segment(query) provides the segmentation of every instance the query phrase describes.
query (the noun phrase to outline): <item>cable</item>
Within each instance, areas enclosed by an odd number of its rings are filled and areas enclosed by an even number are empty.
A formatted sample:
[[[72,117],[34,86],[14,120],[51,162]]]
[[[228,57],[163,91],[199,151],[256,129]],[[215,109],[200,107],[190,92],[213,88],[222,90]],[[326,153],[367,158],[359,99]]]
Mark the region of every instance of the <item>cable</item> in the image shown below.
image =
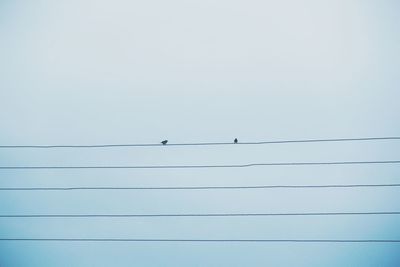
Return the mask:
[[[295,143],[327,142],[338,142],[361,141],[366,141],[389,140],[400,140],[400,137],[364,137],[362,138],[346,138],[324,139],[314,139],[292,140],[261,141],[251,142],[240,142],[236,144],[232,142],[210,142],[188,143],[168,143],[165,147],[172,146],[205,146],[228,145],[255,145],[272,144]],[[165,146],[160,143],[151,143],[149,144],[108,144],[86,145],[4,145],[0,146],[0,148],[99,148],[122,147],[148,147]]]
[[[0,191],[52,191],[87,190],[210,190],[249,189],[279,189],[312,188],[346,188],[379,187],[400,187],[400,184],[356,184],[342,185],[337,184],[333,185],[269,185],[247,186],[204,186],[178,187],[180,186],[172,187],[18,187],[0,188]]]
[[[123,217],[242,217],[265,216],[333,216],[362,215],[400,215],[400,212],[391,211],[387,212],[322,212],[300,213],[215,213],[193,214],[26,214],[4,215],[0,215],[0,218],[83,218],[106,217],[110,217],[114,218]]]
[[[399,243],[400,240],[394,239],[366,239],[362,240],[354,239],[142,239],[120,238],[0,238],[0,241],[36,241],[71,242],[233,242],[237,243],[242,242],[264,243],[268,242],[291,243]]]
[[[399,164],[400,160],[390,160],[386,161],[345,161],[323,162],[288,162],[266,163],[257,163],[230,165],[170,165],[136,166],[0,166],[0,170],[3,169],[178,169],[201,168],[243,168],[261,166],[290,166],[313,165],[344,165],[367,164]]]

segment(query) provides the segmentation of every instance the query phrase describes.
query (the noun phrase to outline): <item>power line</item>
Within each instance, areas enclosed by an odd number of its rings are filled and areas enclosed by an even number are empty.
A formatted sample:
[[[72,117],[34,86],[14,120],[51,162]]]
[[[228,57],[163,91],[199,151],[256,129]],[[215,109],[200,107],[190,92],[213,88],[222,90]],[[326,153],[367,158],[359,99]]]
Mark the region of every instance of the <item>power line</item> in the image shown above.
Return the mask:
[[[201,168],[244,168],[262,166],[293,166],[316,165],[347,165],[370,164],[399,164],[400,160],[390,160],[386,161],[343,161],[321,162],[287,162],[265,163],[236,164],[224,165],[159,165],[137,166],[0,166],[0,170],[3,169],[178,169]]]
[[[361,141],[367,141],[390,140],[400,140],[400,137],[363,137],[361,138],[345,138],[323,139],[313,139],[291,140],[262,141],[248,142],[240,142],[236,144],[232,142],[208,142],[186,143],[169,143],[164,147],[173,146],[206,146],[229,145],[254,145],[273,144],[296,143],[326,142],[338,142]],[[106,144],[84,145],[1,145],[0,148],[60,148],[100,148],[123,147],[151,147],[164,146],[160,143],[149,143],[147,144]]]
[[[256,189],[285,189],[308,188],[312,189],[317,188],[348,188],[389,187],[400,187],[400,184],[350,184],[346,185],[338,184],[333,184],[331,185],[268,185],[246,186],[191,186],[187,187],[185,186],[163,187],[16,187],[0,188],[0,191],[52,191],[87,190],[215,190]]]
[[[400,215],[400,212],[392,211],[386,212],[320,212],[298,213],[212,213],[194,214],[196,213],[188,214],[24,214],[4,215],[0,215],[0,218],[89,218],[110,217],[114,218],[123,217],[245,217],[268,216],[337,216],[360,215]]]
[[[224,243],[232,242],[237,243],[241,242],[252,243],[265,243],[269,242],[274,243],[341,243],[399,243],[400,240],[394,239],[327,239],[146,239],[124,238],[0,238],[0,241],[40,241],[63,242],[226,242]]]

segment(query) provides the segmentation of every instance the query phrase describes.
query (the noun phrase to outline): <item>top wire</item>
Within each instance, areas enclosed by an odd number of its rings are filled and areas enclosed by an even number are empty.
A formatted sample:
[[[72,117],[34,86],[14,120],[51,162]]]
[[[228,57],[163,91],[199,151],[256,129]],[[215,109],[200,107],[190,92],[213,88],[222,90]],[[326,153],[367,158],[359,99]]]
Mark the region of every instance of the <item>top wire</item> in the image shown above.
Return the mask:
[[[0,148],[36,148],[40,149],[63,148],[100,148],[123,147],[157,147],[162,146],[166,147],[171,146],[210,146],[233,145],[257,145],[274,144],[297,143],[306,143],[329,142],[340,142],[363,141],[393,140],[400,140],[400,137],[393,136],[391,137],[373,137],[351,138],[320,139],[312,139],[290,140],[261,141],[251,142],[208,142],[186,143],[166,143],[165,145],[161,143],[135,144],[105,144],[83,145],[0,145]]]

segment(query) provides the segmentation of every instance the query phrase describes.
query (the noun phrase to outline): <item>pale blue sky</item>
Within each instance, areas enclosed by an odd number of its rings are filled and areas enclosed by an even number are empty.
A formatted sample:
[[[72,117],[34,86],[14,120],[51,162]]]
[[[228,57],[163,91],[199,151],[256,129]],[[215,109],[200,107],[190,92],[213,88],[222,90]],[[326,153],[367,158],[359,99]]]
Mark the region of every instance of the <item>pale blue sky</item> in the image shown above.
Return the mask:
[[[400,52],[399,3],[389,0],[285,1],[175,1],[70,0],[0,1],[0,145],[48,144],[155,143],[167,138],[172,142],[227,142],[238,136],[240,141],[378,136],[400,136],[399,118]],[[400,245],[392,244],[270,244],[44,243],[0,242],[0,266],[344,266],[398,266]],[[364,189],[260,190],[232,191],[190,191],[0,192],[0,214],[43,213],[165,213],[346,211],[399,210],[399,189],[394,188]],[[261,218],[45,219],[0,219],[0,237],[224,238],[277,238],[400,239],[399,216],[354,217]],[[0,150],[0,165],[73,165],[234,164],[256,162],[352,160],[400,160],[400,142],[379,141],[352,143],[294,144],[255,146],[121,148],[116,149]],[[235,170],[225,169],[197,170],[138,170],[0,171],[0,186],[133,186],[302,184],[363,183],[392,183],[399,182],[400,166],[271,167]]]

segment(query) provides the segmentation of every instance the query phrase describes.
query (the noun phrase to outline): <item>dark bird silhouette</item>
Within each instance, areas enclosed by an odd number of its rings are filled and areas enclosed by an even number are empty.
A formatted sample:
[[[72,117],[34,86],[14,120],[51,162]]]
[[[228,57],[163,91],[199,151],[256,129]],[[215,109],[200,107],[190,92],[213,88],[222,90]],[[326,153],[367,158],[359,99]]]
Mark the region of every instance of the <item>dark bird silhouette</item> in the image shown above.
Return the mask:
[[[166,145],[168,142],[168,140],[165,140],[161,142],[163,144],[161,145]]]
[[[236,137],[234,140],[235,145],[236,144],[238,143],[238,139]]]

